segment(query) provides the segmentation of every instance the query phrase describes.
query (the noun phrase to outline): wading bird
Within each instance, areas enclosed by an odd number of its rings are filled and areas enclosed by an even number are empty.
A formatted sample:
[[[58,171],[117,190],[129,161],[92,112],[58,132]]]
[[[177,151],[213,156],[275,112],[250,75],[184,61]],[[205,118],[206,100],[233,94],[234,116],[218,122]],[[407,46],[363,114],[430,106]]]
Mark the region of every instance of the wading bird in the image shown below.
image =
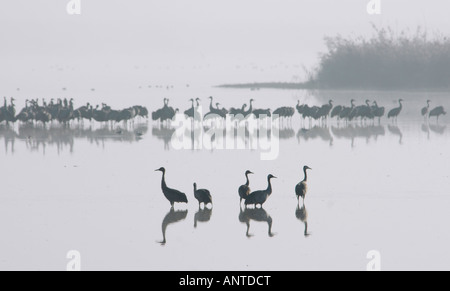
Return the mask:
[[[391,118],[396,121],[403,107],[402,105],[403,99],[399,99],[399,107],[393,109],[389,111],[388,116],[389,120]]]
[[[295,190],[298,201],[299,204],[299,201],[300,197],[302,197],[303,201],[303,204],[307,193],[307,170],[312,170],[311,168],[305,165],[303,168],[304,175],[304,179],[299,183],[296,185]]]
[[[245,200],[250,193],[251,190],[249,186],[249,180],[248,175],[250,174],[254,174],[254,173],[248,170],[245,172],[246,182],[245,184],[240,186],[238,190],[238,191],[240,198],[240,202],[241,204],[243,199]]]
[[[245,201],[245,205],[255,205],[255,208],[258,204],[262,207],[263,205],[271,194],[272,194],[272,190],[271,179],[276,178],[278,178],[271,174],[267,176],[268,186],[266,190],[255,191],[248,195]]]
[[[435,116],[437,121],[439,120],[440,115],[446,115],[446,111],[445,111],[443,106],[438,106],[440,107],[437,107],[430,111],[429,116],[430,117],[431,117]]]
[[[424,118],[426,118],[429,111],[431,101],[429,100],[427,100],[427,106],[422,108],[421,113]]]
[[[175,202],[182,203],[189,203],[185,194],[177,190],[167,187],[165,180],[165,175],[166,171],[164,167],[162,167],[154,171],[158,171],[162,172],[162,178],[161,185],[162,191],[164,195],[169,201],[172,207],[173,207]]]
[[[385,113],[385,108],[383,107],[379,107],[376,100],[375,102],[374,100],[373,104],[372,108],[371,106],[372,113],[374,117],[378,117],[380,124],[381,117],[383,117]]]
[[[202,202],[203,203],[205,208],[210,202],[212,205],[212,198],[209,190],[203,189],[197,189],[197,184],[195,183],[193,184],[194,188],[194,197],[198,200],[199,204],[199,209]]]

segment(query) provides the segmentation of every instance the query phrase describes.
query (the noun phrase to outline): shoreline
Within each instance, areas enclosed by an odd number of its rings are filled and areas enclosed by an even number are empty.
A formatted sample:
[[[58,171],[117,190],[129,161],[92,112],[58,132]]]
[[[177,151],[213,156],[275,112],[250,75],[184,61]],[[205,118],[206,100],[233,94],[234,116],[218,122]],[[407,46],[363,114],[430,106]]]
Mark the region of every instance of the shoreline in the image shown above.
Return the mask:
[[[266,89],[294,90],[311,90],[334,91],[383,91],[390,92],[388,91],[399,92],[433,92],[444,93],[448,92],[450,95],[450,88],[361,88],[363,87],[355,88],[336,88],[316,86],[311,83],[303,83],[281,82],[264,82],[258,83],[253,83],[224,84],[212,86],[216,88],[237,89],[249,89],[253,91],[255,90]]]

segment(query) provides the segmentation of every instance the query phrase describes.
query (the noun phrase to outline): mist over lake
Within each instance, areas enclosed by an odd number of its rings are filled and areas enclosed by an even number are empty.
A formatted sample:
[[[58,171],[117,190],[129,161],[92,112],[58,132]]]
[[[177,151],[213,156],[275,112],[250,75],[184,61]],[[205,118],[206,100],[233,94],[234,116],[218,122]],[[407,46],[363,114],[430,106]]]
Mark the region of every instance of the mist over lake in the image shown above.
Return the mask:
[[[373,26],[414,35],[419,26],[430,34],[422,48],[436,40],[440,58],[434,59],[419,49],[413,53],[377,48],[371,56],[388,52],[398,68],[405,70],[425,67],[399,56],[420,56],[443,69],[448,59],[447,1],[382,1],[382,14],[369,16],[366,9],[367,2],[343,1],[231,1],[212,3],[204,0],[182,1],[131,1],[121,3],[108,1],[81,1],[81,15],[67,15],[65,1],[47,0],[10,2],[0,13],[0,36],[4,41],[0,49],[0,201],[0,270],[67,270],[72,260],[68,254],[81,254],[81,270],[245,270],[367,270],[371,251],[381,254],[381,270],[449,270],[450,264],[448,221],[450,203],[449,162],[450,122],[448,114],[430,115],[435,108],[449,109],[450,101],[444,71],[439,86],[428,86],[436,81],[419,69],[414,84],[426,79],[427,86],[407,86],[411,78],[386,70],[393,62],[378,64],[385,81],[402,86],[373,86],[351,76],[366,70],[367,50],[352,51],[373,36]],[[278,130],[270,129],[279,145],[276,158],[263,160],[261,147],[240,149],[177,148],[173,143],[178,119],[192,121],[183,114],[202,106],[203,113],[239,110],[251,116],[257,110],[268,110]],[[343,42],[330,61],[328,80],[350,80],[351,86],[331,82],[324,86],[296,86],[308,82],[309,73],[320,65],[328,48],[324,37],[340,37]],[[249,193],[271,191],[261,207],[241,203],[238,188],[246,182],[245,171],[249,170]],[[199,207],[193,184],[211,193],[212,204]],[[196,133],[206,134],[215,125],[224,124],[217,116],[210,124],[193,123]],[[305,200],[297,196],[296,187],[304,178],[304,165],[309,166]],[[166,187],[184,193],[189,203],[171,203]],[[199,144],[194,132],[187,130],[181,135],[188,143]],[[339,106],[355,114],[331,117],[331,110]],[[247,131],[235,141],[247,146],[252,132]],[[277,119],[272,115],[277,110],[294,113],[288,118]],[[169,111],[174,113],[174,121],[157,119]],[[376,107],[385,109],[381,117],[372,115]],[[145,106],[148,115],[138,113]],[[261,130],[254,137],[261,138]]]

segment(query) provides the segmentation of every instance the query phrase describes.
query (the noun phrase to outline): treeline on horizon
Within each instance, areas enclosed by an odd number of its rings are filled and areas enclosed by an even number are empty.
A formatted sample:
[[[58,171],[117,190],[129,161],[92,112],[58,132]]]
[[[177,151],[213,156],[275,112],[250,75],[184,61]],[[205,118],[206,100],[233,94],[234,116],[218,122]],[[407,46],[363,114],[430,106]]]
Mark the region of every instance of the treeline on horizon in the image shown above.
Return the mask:
[[[419,27],[412,33],[404,31],[396,32],[389,27],[380,29],[374,26],[375,33],[369,40],[363,37],[345,38],[338,36],[325,38],[327,52],[320,55],[319,65],[313,71],[307,72],[308,80],[302,85],[312,88],[354,89],[450,89],[450,39],[440,34],[434,34],[431,38],[425,29]]]
[[[287,89],[359,89],[392,90],[415,90],[419,89],[446,90],[450,89],[450,38],[438,33],[430,36],[427,30],[419,26],[414,32],[404,31],[396,32],[390,27],[380,29],[373,25],[374,33],[371,37],[346,37],[339,36],[325,38],[326,52],[319,55],[318,65],[311,70],[305,69],[306,75],[306,81],[297,83],[289,82],[277,82],[230,84],[218,86],[229,88],[250,88],[255,89],[264,88]]]

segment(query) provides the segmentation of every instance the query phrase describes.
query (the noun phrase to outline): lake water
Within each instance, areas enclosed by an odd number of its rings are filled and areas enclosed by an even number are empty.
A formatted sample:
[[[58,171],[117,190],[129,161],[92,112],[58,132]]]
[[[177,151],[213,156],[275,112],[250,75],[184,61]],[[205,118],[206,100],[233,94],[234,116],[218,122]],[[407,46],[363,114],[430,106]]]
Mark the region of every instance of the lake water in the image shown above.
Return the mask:
[[[108,129],[96,124],[73,125],[69,128],[56,127],[47,130],[30,126],[0,127],[0,233],[0,269],[65,270],[68,260],[65,255],[71,250],[80,251],[82,270],[365,270],[368,263],[367,253],[372,250],[380,251],[382,270],[450,270],[450,233],[448,225],[450,218],[450,137],[448,116],[426,123],[419,114],[427,99],[433,100],[432,106],[443,105],[450,109],[449,95],[442,93],[363,92],[318,92],[265,90],[254,91],[212,88],[175,88],[171,90],[153,89],[131,91],[125,99],[115,98],[111,105],[117,107],[141,104],[153,111],[163,106],[162,97],[170,98],[170,105],[184,111],[190,107],[189,98],[200,97],[205,108],[209,106],[207,97],[212,95],[224,107],[239,107],[253,97],[255,108],[274,108],[282,106],[296,106],[297,100],[312,105],[321,105],[332,99],[338,104],[347,105],[353,97],[358,105],[368,98],[389,109],[396,107],[398,98],[404,98],[404,109],[395,125],[383,117],[381,122],[347,125],[333,121],[326,126],[304,124],[296,111],[291,125],[280,130],[280,152],[275,160],[261,160],[260,150],[174,150],[170,141],[173,131],[162,128],[152,121],[137,120],[133,128]],[[245,211],[239,207],[238,187],[245,183],[245,170],[251,170],[256,174],[250,177],[251,190],[266,189],[268,173],[277,176],[273,181],[273,192],[263,209]],[[190,203],[171,209],[160,188],[161,173],[153,171],[163,166],[167,169],[167,186],[186,192]],[[303,209],[298,208],[294,188],[303,178],[302,165],[312,167],[308,180],[309,192]],[[193,182],[211,191],[214,203],[213,209],[200,211],[193,195]],[[94,92],[85,99],[75,99],[76,105],[103,99]]]

